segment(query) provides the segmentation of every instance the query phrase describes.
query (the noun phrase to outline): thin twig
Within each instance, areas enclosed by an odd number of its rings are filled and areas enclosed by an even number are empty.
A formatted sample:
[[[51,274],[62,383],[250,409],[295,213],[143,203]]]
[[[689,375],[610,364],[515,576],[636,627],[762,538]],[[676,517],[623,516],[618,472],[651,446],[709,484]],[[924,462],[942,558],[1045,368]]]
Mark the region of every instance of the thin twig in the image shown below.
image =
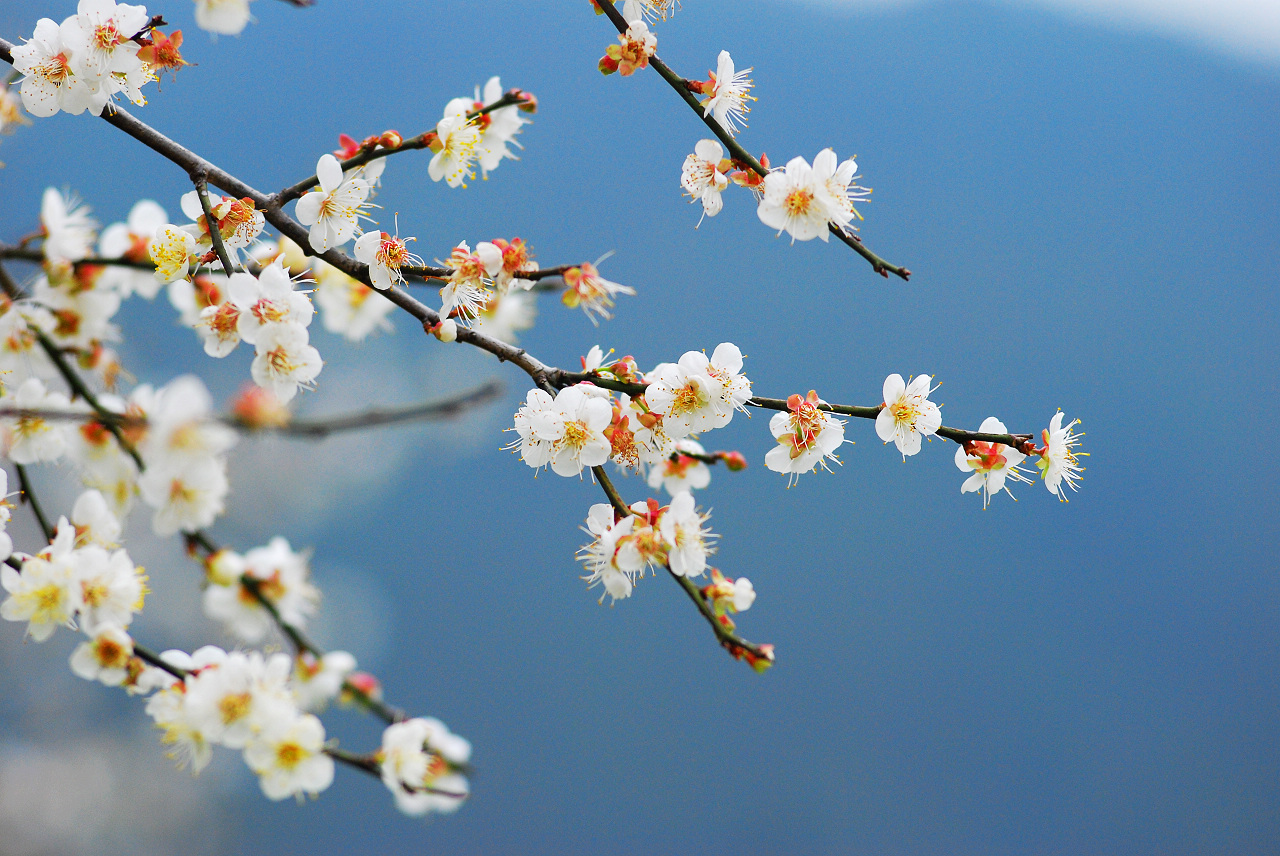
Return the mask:
[[[402,152],[427,148],[435,132],[434,128],[429,131],[403,140],[400,145],[394,148],[379,146],[364,150],[347,159],[338,161],[344,172],[364,165],[374,160],[386,157]],[[268,207],[277,208],[303,195],[318,185],[318,176],[313,175],[269,196]],[[528,101],[512,92],[507,92],[493,103],[468,113],[468,118],[476,118],[505,107],[517,106]]]
[[[223,268],[224,273],[228,275],[236,271],[231,261],[220,231],[220,224],[213,214],[207,187],[207,178],[202,174],[197,172],[192,174],[193,182],[204,214],[206,229],[210,237],[212,246]]]
[[[285,425],[252,426],[233,415],[216,417],[217,422],[247,433],[272,433],[309,439],[319,439],[338,433],[410,422],[445,419],[459,415],[474,406],[497,397],[503,390],[502,384],[496,380],[449,398],[439,399],[391,408],[376,408],[332,417],[293,421]],[[55,422],[98,423],[109,429],[114,427],[124,430],[147,428],[149,420],[144,417],[103,411],[95,413],[0,406],[0,418],[39,419]]]
[[[14,464],[19,480],[19,486],[22,493],[22,501],[29,505],[41,529],[48,541],[52,542],[56,532],[44,512],[41,505],[32,488],[27,469],[23,464]]]

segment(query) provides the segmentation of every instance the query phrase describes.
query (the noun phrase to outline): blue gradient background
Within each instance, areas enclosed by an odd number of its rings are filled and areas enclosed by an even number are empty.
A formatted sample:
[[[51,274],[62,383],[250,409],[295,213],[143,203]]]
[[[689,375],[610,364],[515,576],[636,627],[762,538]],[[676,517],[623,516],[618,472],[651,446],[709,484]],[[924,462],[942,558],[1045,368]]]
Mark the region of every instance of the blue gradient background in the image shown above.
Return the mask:
[[[400,319],[397,334],[352,349],[316,328],[313,339],[328,362],[309,412],[359,409],[388,389],[406,401],[498,375],[509,393],[467,425],[374,431],[358,442],[395,463],[374,475],[316,466],[326,500],[306,514],[283,494],[264,514],[253,472],[238,481],[218,538],[248,548],[279,532],[315,549],[316,576],[326,589],[352,570],[371,600],[329,602],[321,641],[354,650],[406,709],[439,717],[475,743],[474,797],[458,815],[425,823],[398,816],[380,783],[345,771],[315,804],[268,804],[230,751],[214,762],[231,785],[210,788],[204,845],[226,853],[588,853],[1255,854],[1280,850],[1280,637],[1276,545],[1277,308],[1280,74],[1137,33],[1121,34],[977,2],[854,15],[778,2],[691,3],[658,31],[661,55],[687,77],[704,73],[722,47],[753,68],[759,99],[741,141],[777,163],[830,146],[858,161],[873,194],[862,233],[871,248],[916,272],[909,283],[882,280],[846,248],[774,239],[741,192],[695,232],[698,212],[678,195],[679,164],[705,130],[653,72],[604,79],[594,69],[612,30],[584,4],[325,3],[307,11],[260,1],[243,36],[210,41],[180,9],[157,9],[187,33],[191,67],[134,113],[265,191],[298,180],[338,135],[428,129],[446,101],[494,74],[541,97],[521,158],[462,192],[429,182],[421,153],[392,159],[378,200],[429,259],[459,241],[523,235],[546,265],[617,253],[602,270],[641,292],[598,330],[548,297],[522,344],[547,362],[568,366],[596,342],[651,364],[728,340],[741,346],[758,393],[782,396],[815,388],[829,401],[874,404],[888,372],[936,374],[946,424],[973,427],[994,413],[1015,431],[1038,431],[1058,407],[1083,420],[1090,454],[1083,492],[1060,505],[1037,483],[991,502],[960,494],[953,446],[937,440],[905,464],[857,420],[836,474],[805,476],[791,490],[761,462],[772,441],[762,416],[708,436],[709,446],[742,449],[752,466],[740,475],[718,471],[700,502],[712,508],[725,573],[750,576],[761,596],[739,625],[746,637],[778,644],[779,664],[763,678],[725,656],[676,586],[650,578],[617,607],[597,606],[572,561],[596,487],[533,472],[497,447],[527,381],[518,372],[424,338]],[[146,194],[176,213],[186,176],[99,121],[59,115],[0,142],[0,239],[30,231],[46,183],[76,189],[105,224]],[[248,376],[244,352],[212,366],[163,302],[126,309],[127,358],[148,381],[198,369],[223,400]],[[56,746],[68,732],[32,721],[25,692],[50,679],[35,669],[13,673],[0,724],[38,745]],[[75,682],[69,703],[109,710],[92,726],[105,735],[135,728],[143,713],[103,688]],[[373,746],[377,724],[340,711],[325,720],[347,747]],[[5,3],[0,19],[6,39],[29,33],[35,13]],[[305,471],[318,447],[279,443],[272,453]],[[190,638],[151,618],[151,645],[190,644]],[[341,373],[377,376],[368,395],[356,382],[325,389]],[[178,559],[152,576],[197,574]],[[620,484],[629,500],[649,495],[633,478]],[[72,637],[52,639],[54,670]],[[58,20],[74,8],[65,2],[40,7]]]

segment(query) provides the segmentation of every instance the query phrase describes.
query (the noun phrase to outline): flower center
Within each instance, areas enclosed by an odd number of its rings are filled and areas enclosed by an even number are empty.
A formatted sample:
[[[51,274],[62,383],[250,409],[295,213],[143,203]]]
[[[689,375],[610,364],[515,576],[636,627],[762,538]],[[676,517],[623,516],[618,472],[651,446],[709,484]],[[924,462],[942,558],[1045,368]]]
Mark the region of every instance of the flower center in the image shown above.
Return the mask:
[[[109,596],[109,591],[107,587],[100,582],[91,582],[87,581],[81,583],[83,599],[87,607],[96,607],[106,602]]]
[[[92,38],[93,45],[100,50],[111,50],[125,41],[112,21],[106,24],[101,24],[95,27]]]
[[[585,424],[579,421],[567,421],[565,424],[564,445],[573,449],[581,449],[589,438],[590,433]]]
[[[791,191],[785,198],[784,203],[784,208],[788,215],[793,217],[797,216],[801,216],[807,213],[814,199],[814,195],[811,191],[802,188]]]
[[[905,400],[902,400],[890,405],[889,409],[894,418],[896,423],[909,426],[914,431],[915,422],[919,414],[919,408],[914,402],[910,402]]]
[[[60,53],[49,58],[34,69],[35,76],[43,78],[54,84],[59,84],[70,78],[71,72],[68,59],[65,53]]]
[[[671,415],[675,415],[694,412],[701,408],[706,402],[700,386],[691,381],[675,392],[671,409]]]
[[[286,769],[292,769],[304,760],[307,755],[306,751],[296,743],[290,742],[279,744],[276,751],[277,761],[277,765]]]
[[[100,664],[104,667],[124,668],[127,664],[129,655],[125,648],[113,639],[102,637],[95,642],[95,654]]]
[[[251,706],[252,697],[249,692],[235,694],[228,694],[218,701],[218,709],[224,725],[230,725],[247,715]]]
[[[380,264],[389,268],[396,270],[407,261],[408,253],[405,242],[397,238],[391,238],[382,241],[374,259]]]

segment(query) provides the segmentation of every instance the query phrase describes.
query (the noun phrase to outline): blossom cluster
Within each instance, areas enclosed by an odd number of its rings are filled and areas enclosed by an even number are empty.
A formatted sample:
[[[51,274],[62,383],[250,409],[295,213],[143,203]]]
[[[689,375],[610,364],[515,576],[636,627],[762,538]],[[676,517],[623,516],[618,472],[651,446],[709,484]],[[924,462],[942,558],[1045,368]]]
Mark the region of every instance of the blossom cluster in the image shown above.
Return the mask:
[[[138,385],[126,399],[109,393],[99,397],[99,404],[122,421],[119,436],[80,399],[72,403],[65,394],[48,388],[41,376],[27,376],[11,394],[7,389],[0,401],[23,413],[0,419],[0,436],[5,456],[17,464],[29,464],[69,459],[78,469],[82,483],[100,493],[113,514],[124,517],[139,495],[153,510],[152,529],[163,536],[208,525],[223,511],[228,486],[225,455],[235,441],[235,432],[213,420],[211,398],[202,383],[193,376],[184,376],[157,390],[149,385]],[[0,323],[13,314],[21,318],[31,311],[19,301],[6,307]],[[44,372],[45,364],[35,359],[26,364]],[[146,467],[141,471],[133,456],[135,451]],[[18,335],[31,335],[31,327],[22,326]],[[26,349],[32,355],[40,352],[35,348]]]
[[[145,706],[178,764],[198,772],[210,763],[214,745],[240,750],[245,762],[258,776],[262,791],[270,800],[317,795],[332,783],[335,764],[318,714],[347,691],[377,698],[377,682],[355,670],[356,661],[347,651],[314,652],[304,649],[295,656],[204,647],[191,654],[174,650],[155,656],[136,646],[128,630],[147,593],[147,577],[118,543],[123,528],[100,492],[91,490],[78,497],[69,518],[59,518],[51,544],[34,554],[14,553],[7,531],[9,504],[0,504],[0,576],[6,598],[0,605],[0,618],[27,624],[27,636],[42,643],[61,626],[81,630],[86,638],[70,654],[70,669],[79,677],[122,688],[132,695],[149,695]],[[300,630],[319,596],[308,581],[304,559],[279,538],[242,556],[225,549],[209,557],[205,610],[245,642],[259,641],[274,620]],[[414,719],[389,725],[374,759],[400,810],[412,815],[456,810],[469,792],[464,771],[471,745],[435,719]],[[244,606],[260,596],[269,602],[275,614]],[[0,469],[0,494],[7,488],[7,474]]]
[[[822,149],[811,164],[802,157],[794,157],[784,167],[770,171],[762,177],[739,162],[726,158],[719,142],[707,139],[699,142],[682,166],[681,185],[689,196],[703,205],[703,216],[715,216],[723,207],[721,194],[731,182],[751,189],[758,195],[757,216],[764,224],[801,241],[817,238],[827,241],[832,227],[842,229],[861,217],[854,204],[866,199],[871,191],[854,183],[858,166],[853,158],[840,161],[832,149]],[[760,160],[767,169],[767,157]]]
[[[698,512],[693,495],[686,491],[675,495],[667,507],[652,499],[633,504],[626,515],[617,515],[613,506],[607,503],[592,505],[585,530],[595,539],[578,553],[588,573],[584,578],[590,587],[600,584],[614,601],[631,596],[636,581],[649,569],[666,567],[675,575],[683,577],[699,576],[707,570],[707,557],[713,552],[716,536],[704,527],[708,515]],[[750,605],[751,599],[739,598],[735,603],[736,609],[745,609]]]
[[[203,594],[203,606],[206,616],[221,623],[233,637],[250,644],[261,642],[279,619],[300,630],[305,628],[307,618],[315,613],[320,597],[319,591],[311,582],[306,554],[296,553],[285,538],[276,537],[266,546],[253,549],[242,555],[224,548],[206,559],[206,587]],[[274,611],[274,617],[262,601],[266,601]]]
[[[709,358],[701,351],[686,352],[677,363],[661,363],[645,376],[639,374],[630,356],[604,367],[602,354],[597,347],[583,360],[584,370],[601,377],[648,385],[642,394],[620,393],[615,399],[609,391],[588,382],[564,388],[554,396],[541,389],[531,390],[514,418],[514,429],[520,437],[509,448],[518,449],[523,460],[534,469],[548,466],[559,475],[578,476],[584,468],[598,466],[610,459],[622,467],[640,471],[652,466],[665,465],[658,483],[667,480],[666,462],[680,452],[677,442],[729,423],[735,410],[743,410],[750,395],[750,380],[741,372],[743,356],[733,343],[721,343]],[[706,486],[701,474],[671,473],[675,485]],[[685,446],[683,454],[701,454],[701,446]]]
[[[118,4],[112,0],[79,0],[76,14],[68,17],[60,24],[48,18],[39,18],[32,37],[12,50],[14,69],[24,75],[19,91],[26,110],[37,117],[49,117],[60,111],[79,115],[86,110],[98,116],[118,93],[139,105],[147,103],[140,88],[156,79],[150,64],[138,56],[144,47],[137,39],[146,35],[150,18],[145,6]]]
[[[214,745],[242,751],[244,761],[259,777],[261,789],[270,800],[315,796],[330,786],[335,773],[323,724],[316,713],[337,696],[355,661],[347,652],[331,652],[319,660],[306,654],[292,660],[288,655],[224,650],[212,645],[192,652],[166,651],[159,658],[182,678],[148,666],[144,691],[157,684],[162,687],[147,700],[146,712],[163,732],[162,740],[179,764],[198,772],[210,763]],[[403,812],[411,815],[455,811],[470,791],[463,770],[470,756],[470,742],[452,733],[436,719],[418,718],[393,723],[384,730],[380,749],[374,755],[383,780]]]
[[[465,187],[467,181],[475,178],[474,166],[478,163],[484,178],[505,159],[516,157],[509,147],[521,148],[515,139],[524,125],[531,121],[521,114],[536,111],[536,100],[522,92],[520,104],[491,108],[505,96],[499,76],[489,78],[483,89],[477,87],[473,98],[456,97],[446,104],[443,115],[428,143],[433,155],[428,168],[429,175],[434,182],[443,180],[451,187]]]
[[[0,580],[8,596],[0,608],[0,616],[10,621],[27,622],[27,635],[38,642],[48,639],[59,626],[82,629],[91,641],[81,645],[72,656],[72,666],[78,675],[114,686],[124,681],[124,661],[132,654],[132,643],[124,632],[142,607],[147,588],[145,574],[116,543],[122,528],[99,491],[83,492],[73,508],[71,520],[59,518],[53,542],[36,554],[15,553],[16,565],[5,564],[0,570]]]

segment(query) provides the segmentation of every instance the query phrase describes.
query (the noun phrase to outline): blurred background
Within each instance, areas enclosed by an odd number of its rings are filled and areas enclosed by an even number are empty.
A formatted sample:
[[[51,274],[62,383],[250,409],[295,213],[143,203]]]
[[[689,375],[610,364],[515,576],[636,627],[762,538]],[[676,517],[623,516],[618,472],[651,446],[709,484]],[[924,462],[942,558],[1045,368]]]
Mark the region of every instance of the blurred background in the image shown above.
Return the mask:
[[[731,188],[722,213],[701,223],[677,184],[682,160],[707,131],[652,71],[602,78],[594,66],[615,33],[586,3],[322,3],[306,10],[261,0],[242,36],[213,38],[196,29],[186,1],[157,11],[185,33],[188,67],[133,113],[264,191],[304,178],[339,136],[431,129],[446,103],[496,74],[541,98],[520,157],[463,191],[430,182],[423,152],[390,159],[378,201],[426,259],[446,257],[453,243],[521,235],[546,265],[610,257],[601,272],[640,291],[598,328],[548,295],[521,343],[546,362],[569,367],[594,344],[635,355],[643,367],[728,340],[740,345],[758,395],[816,391],[830,401],[877,404],[886,374],[934,374],[946,424],[973,428],[993,414],[1015,431],[1038,432],[1059,407],[1087,430],[1084,489],[1063,505],[1037,483],[991,500],[961,493],[952,444],[935,440],[905,463],[863,420],[850,423],[843,467],[796,483],[764,469],[768,417],[739,418],[706,442],[747,455],[745,473],[716,472],[700,499],[721,539],[717,565],[753,580],[760,597],[738,623],[745,637],[777,644],[778,665],[763,677],[726,656],[677,586],[653,577],[612,609],[583,587],[573,557],[595,486],[533,471],[501,448],[527,378],[471,349],[442,345],[393,315],[397,330],[354,347],[312,326],[326,368],[298,411],[314,416],[432,397],[498,377],[504,397],[456,422],[382,429],[322,442],[244,439],[233,453],[230,509],[212,533],[245,550],[279,534],[308,549],[325,601],[313,635],[382,677],[389,699],[474,741],[473,797],[457,815],[425,821],[399,816],[381,782],[344,770],[317,802],[269,804],[236,753],[222,749],[198,779],[173,769],[139,703],[68,672],[71,632],[36,645],[12,622],[0,628],[0,853],[584,853],[1255,854],[1280,850],[1280,587],[1276,561],[1277,383],[1280,12],[1267,2],[691,2],[657,30],[660,55],[686,77],[704,77],[722,48],[753,73],[758,99],[740,141],[778,163],[831,146],[875,188],[861,233],[872,249],[915,272],[909,283],[882,279],[845,247],[777,238],[758,222],[749,195]],[[47,185],[75,190],[105,225],[148,196],[177,216],[187,177],[103,122],[59,114],[0,141],[0,241],[34,230]],[[125,303],[121,355],[139,379],[158,384],[196,370],[224,403],[248,377],[249,351],[212,362],[163,298]],[[229,642],[198,608],[198,569],[172,544],[152,540],[144,511],[131,518],[125,541],[156,589],[134,629],[153,649]],[[19,42],[42,14],[61,21],[74,2],[0,5],[0,35]],[[378,723],[341,709],[324,721],[348,749],[376,747]],[[69,508],[72,490],[49,467],[35,472],[51,508]],[[24,508],[10,528],[20,549],[36,539]],[[619,484],[629,501],[652,493],[633,477]]]

